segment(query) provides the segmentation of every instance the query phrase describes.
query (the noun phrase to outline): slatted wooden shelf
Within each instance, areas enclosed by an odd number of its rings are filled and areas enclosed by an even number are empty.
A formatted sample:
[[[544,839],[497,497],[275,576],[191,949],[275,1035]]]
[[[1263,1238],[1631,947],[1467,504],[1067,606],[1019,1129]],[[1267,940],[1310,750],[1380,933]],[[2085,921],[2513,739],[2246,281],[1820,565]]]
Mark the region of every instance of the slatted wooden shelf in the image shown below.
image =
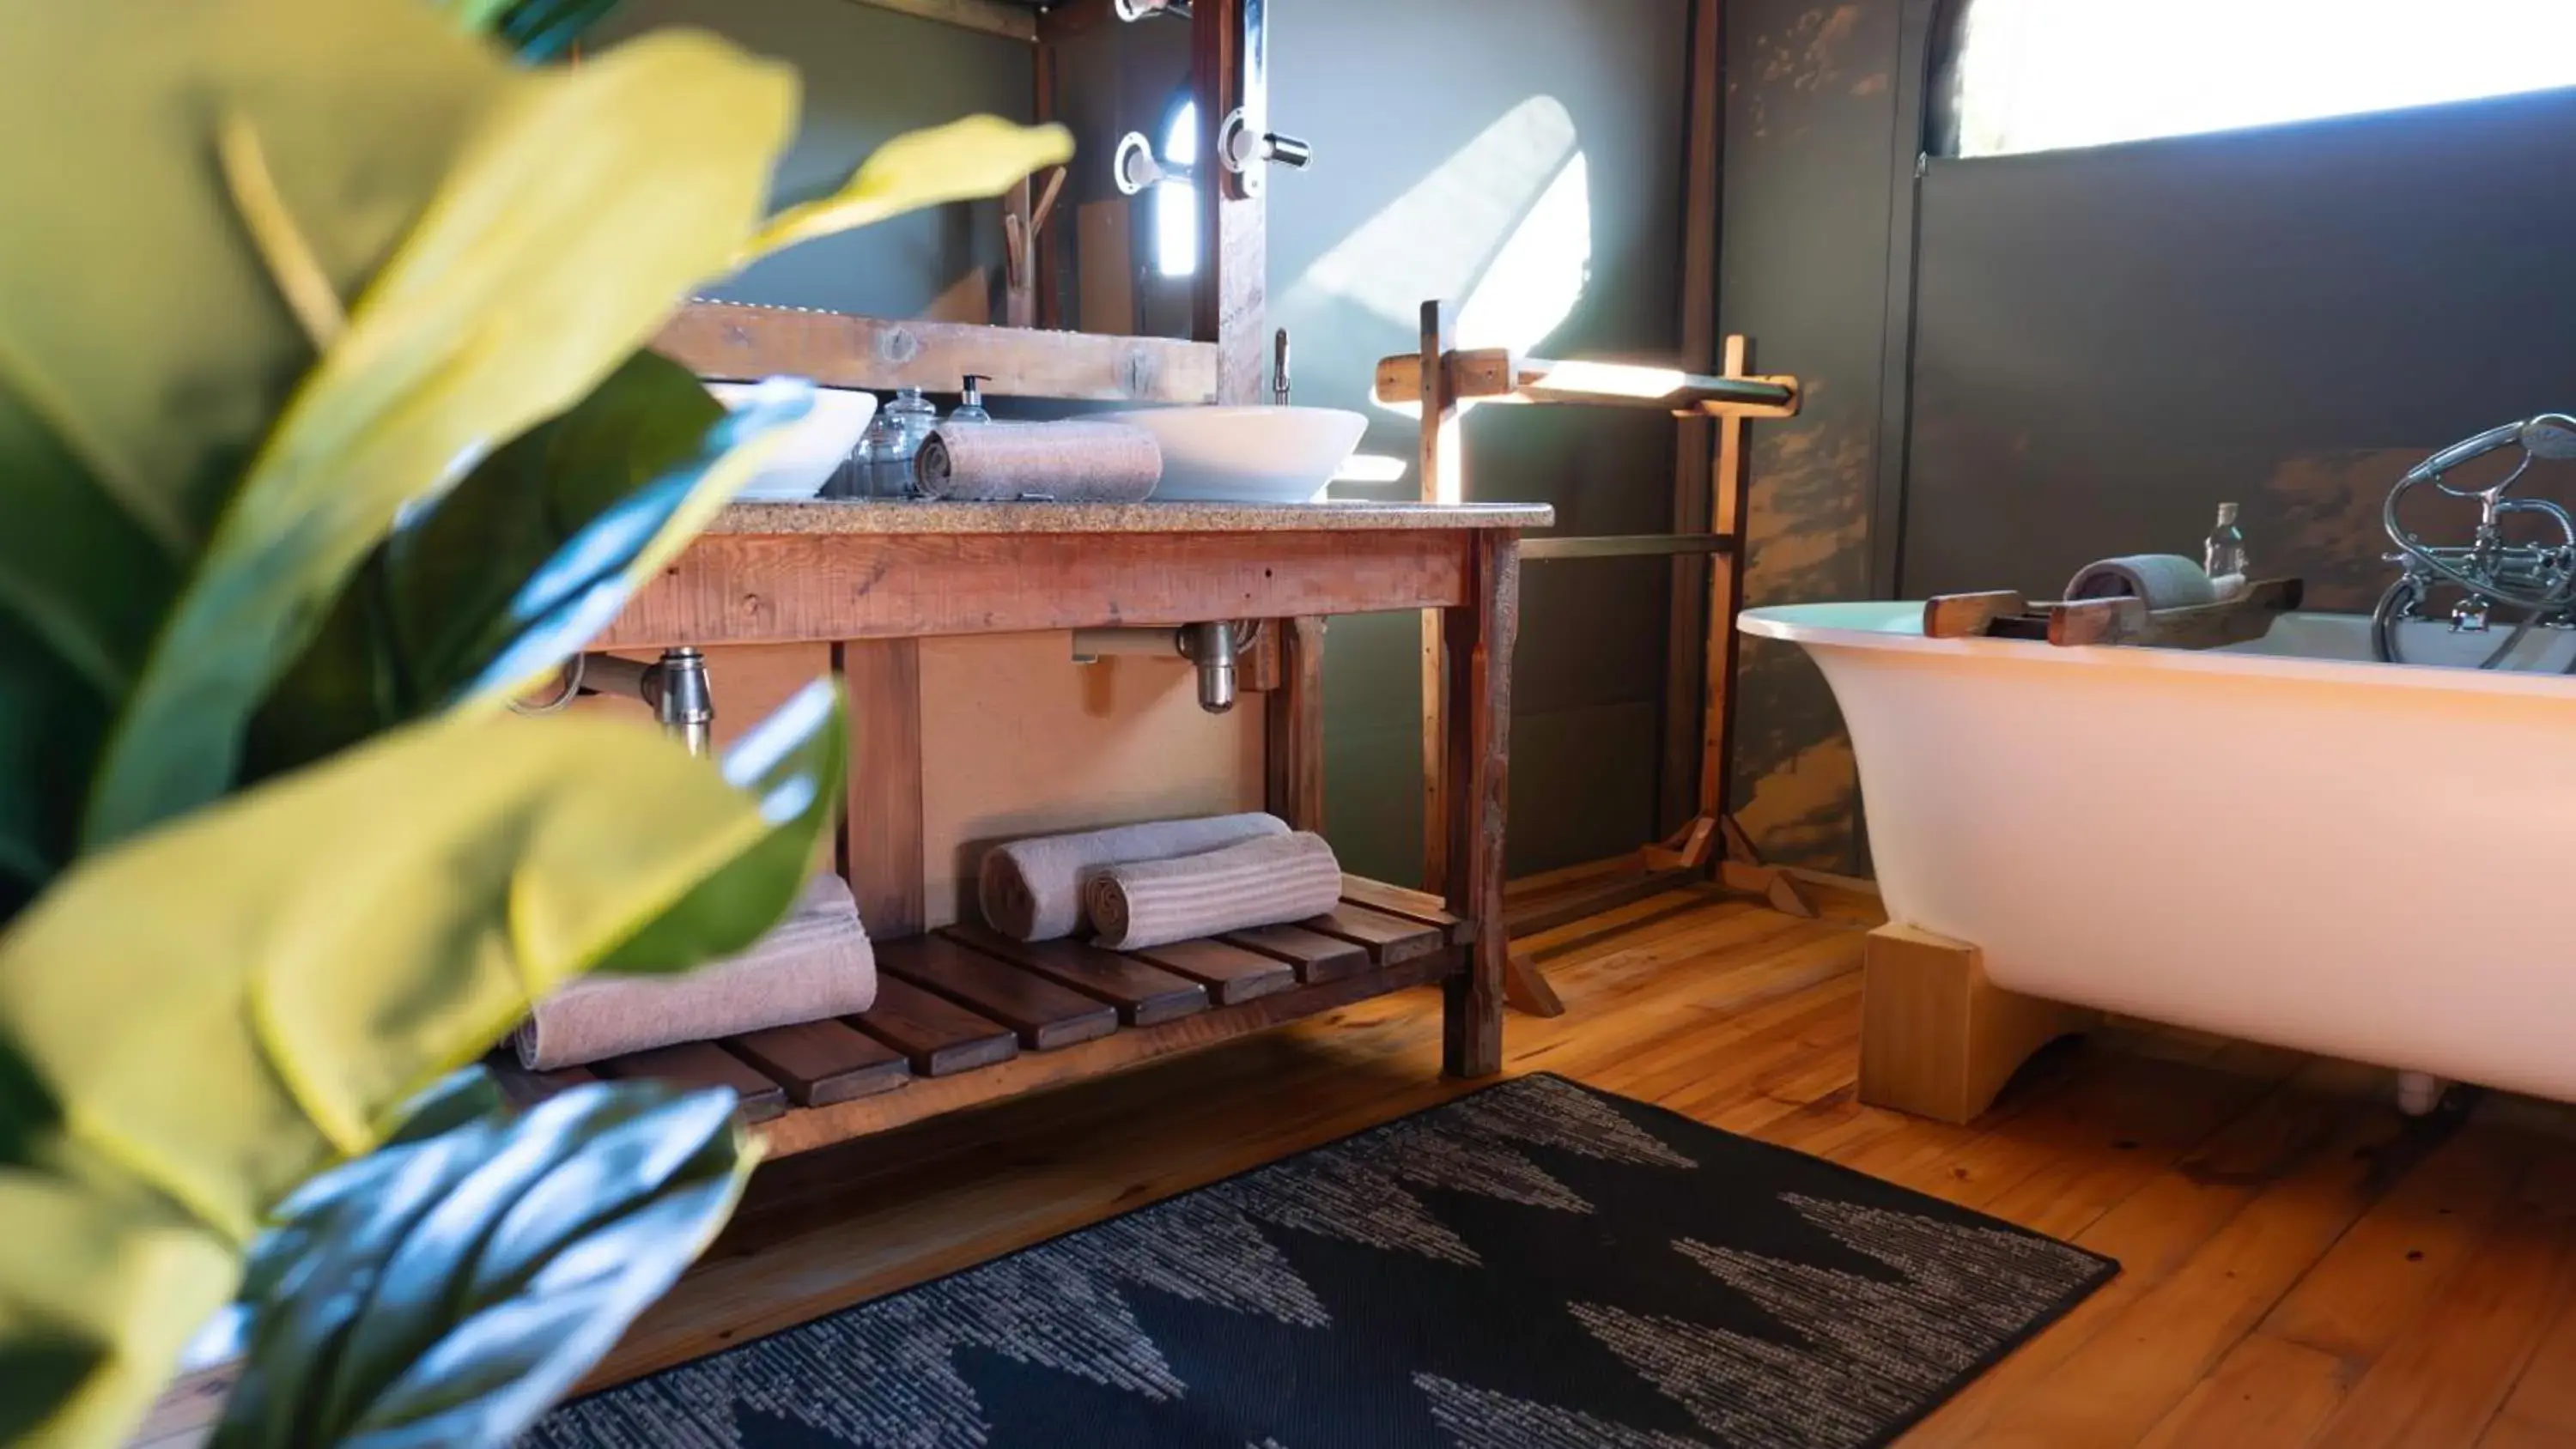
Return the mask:
[[[746,1121],[761,1125],[772,1156],[794,1155],[964,1107],[1051,1087],[1211,1045],[1397,989],[1434,982],[1456,970],[1471,928],[1427,895],[1350,876],[1339,908],[1317,920],[1121,954],[1070,941],[1027,945],[972,924],[878,946],[879,999],[866,1015],[650,1051],[561,1072],[531,1074],[497,1055],[493,1064],[513,1098],[527,1102],[588,1080],[649,1078],[736,1090]]]

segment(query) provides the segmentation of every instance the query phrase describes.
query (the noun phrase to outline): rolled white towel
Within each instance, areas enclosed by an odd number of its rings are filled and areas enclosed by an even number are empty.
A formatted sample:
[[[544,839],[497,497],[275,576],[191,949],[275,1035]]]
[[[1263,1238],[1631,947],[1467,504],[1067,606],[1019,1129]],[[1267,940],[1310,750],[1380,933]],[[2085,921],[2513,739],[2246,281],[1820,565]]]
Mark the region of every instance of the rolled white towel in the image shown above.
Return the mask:
[[[1263,837],[1289,834],[1288,824],[1274,816],[1256,813],[1147,823],[1080,833],[1033,838],[997,846],[985,854],[979,869],[979,897],[987,923],[997,931],[1027,943],[1073,936],[1083,923],[1083,879],[1086,873],[1101,866],[1203,853]]]
[[[1332,911],[1339,902],[1344,877],[1332,849],[1319,835],[1305,832],[1257,839],[1215,851],[1183,857],[1106,866],[1091,872],[1085,887],[1085,904],[1098,933],[1096,944],[1108,949],[1137,950],[1239,930],[1308,920]]]
[[[2135,597],[2144,601],[2150,610],[2205,605],[2221,601],[2220,590],[2200,563],[2179,555],[2150,554],[2107,558],[2080,569],[2069,582],[2064,597],[2069,600]]]
[[[848,885],[827,871],[813,879],[789,917],[743,954],[676,976],[594,976],[575,980],[538,1003],[512,1039],[523,1067],[539,1071],[599,1061],[640,1051],[862,1013],[873,1007],[878,987],[872,951]]]

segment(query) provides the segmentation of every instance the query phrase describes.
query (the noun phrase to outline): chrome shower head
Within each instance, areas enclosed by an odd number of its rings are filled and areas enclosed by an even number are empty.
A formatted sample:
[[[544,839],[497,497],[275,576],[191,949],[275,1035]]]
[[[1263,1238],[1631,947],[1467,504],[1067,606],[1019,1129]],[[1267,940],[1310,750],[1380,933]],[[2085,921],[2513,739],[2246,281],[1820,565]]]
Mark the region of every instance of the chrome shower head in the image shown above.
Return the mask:
[[[2521,425],[2518,436],[2522,448],[2532,457],[2555,460],[2576,459],[2576,419],[2562,414],[2545,414],[2533,418]]]

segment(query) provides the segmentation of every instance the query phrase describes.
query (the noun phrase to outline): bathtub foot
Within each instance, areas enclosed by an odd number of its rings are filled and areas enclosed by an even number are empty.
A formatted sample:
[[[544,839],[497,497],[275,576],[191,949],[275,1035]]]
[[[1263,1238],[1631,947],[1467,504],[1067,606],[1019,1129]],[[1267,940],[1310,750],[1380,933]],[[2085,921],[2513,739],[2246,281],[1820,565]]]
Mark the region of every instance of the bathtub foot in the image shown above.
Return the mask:
[[[1893,923],[1870,933],[1865,945],[1859,1098],[1863,1103],[1953,1123],[1966,1123],[1984,1112],[2016,1070],[2041,1047],[2060,1036],[2084,1032],[2098,1022],[2099,1013],[2006,991],[1987,980],[1977,947]]]
[[[2410,1117],[2429,1116],[2439,1107],[2448,1085],[2438,1077],[2425,1073],[2400,1070],[2397,1074],[2397,1106],[2402,1113]]]

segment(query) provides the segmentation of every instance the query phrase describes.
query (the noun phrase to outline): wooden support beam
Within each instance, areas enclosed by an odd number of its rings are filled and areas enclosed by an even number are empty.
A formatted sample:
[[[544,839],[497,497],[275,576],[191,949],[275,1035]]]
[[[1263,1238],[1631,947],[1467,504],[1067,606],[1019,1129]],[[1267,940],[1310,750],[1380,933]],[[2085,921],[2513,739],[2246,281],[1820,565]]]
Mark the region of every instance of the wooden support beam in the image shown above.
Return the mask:
[[[1682,366],[1702,372],[1716,365],[1717,273],[1724,107],[1723,0],[1692,0],[1681,295]],[[1690,820],[1698,800],[1696,779],[1703,766],[1700,726],[1709,563],[1698,557],[1675,557],[1671,571],[1664,716],[1658,785],[1660,829],[1677,830]],[[1716,489],[1713,420],[1695,417],[1680,421],[1671,513],[1674,534],[1712,534],[1711,500]]]
[[[1801,406],[1801,382],[1794,376],[1713,375],[1697,369],[1660,369],[1647,364],[1594,364],[1525,357],[1494,348],[1449,353],[1444,372],[1452,399],[1526,403],[1559,403],[1665,411],[1682,418],[1719,417],[1774,419],[1797,416]],[[1374,396],[1382,404],[1403,405],[1420,399],[1413,353],[1382,357],[1375,374]]]
[[[916,639],[846,641],[835,647],[835,665],[848,695],[851,736],[842,861],[866,930],[874,940],[894,940],[918,934],[927,929],[919,647]]]
[[[1423,889],[1434,894],[1450,893],[1450,843],[1444,823],[1450,818],[1444,762],[1448,755],[1449,673],[1444,663],[1445,625],[1442,614],[1427,611],[1420,620],[1421,757],[1422,761],[1424,869]],[[1464,501],[1464,458],[1445,459],[1447,425],[1458,415],[1444,362],[1455,345],[1455,312],[1445,299],[1423,303],[1418,377],[1423,403],[1419,440],[1419,498],[1434,503]],[[1458,479],[1457,496],[1450,496],[1444,478],[1453,466]],[[1463,456],[1463,430],[1456,446]]]
[[[1645,557],[1669,557],[1694,560],[1707,555],[1732,552],[1736,541],[1720,536],[1701,533],[1665,535],[1620,535],[1531,539],[1523,544],[1523,562],[1569,561]],[[1682,703],[1692,726],[1696,726],[1696,678]],[[1701,647],[1695,630],[1684,641],[1696,662]],[[1692,763],[1696,763],[1695,738]]]
[[[2088,1030],[2099,1021],[2099,1013],[2017,994],[1995,986],[1986,976],[1977,947],[1893,923],[1870,933],[1864,949],[1863,1003],[1858,1095],[1863,1104],[1961,1124],[1982,1114],[2025,1060],[2052,1039]]]
[[[625,649],[1045,631],[1101,624],[1181,625],[1211,617],[1273,618],[1447,607],[1469,598],[1474,533],[1388,530],[1304,533],[1186,534],[710,534],[697,541],[665,574],[646,587],[595,647]]]
[[[1446,813],[1426,820],[1426,833],[1446,830],[1446,909],[1476,926],[1465,969],[1444,982],[1444,1062],[1451,1076],[1492,1076],[1502,1065],[1501,1011],[1511,969],[1503,905],[1513,656],[1518,634],[1519,576],[1516,535],[1501,530],[1479,533],[1474,603],[1447,613],[1449,695],[1456,705],[1448,721],[1445,771],[1461,795]],[[1426,312],[1426,330],[1446,312]]]
[[[1264,384],[1267,251],[1264,187],[1248,186],[1217,163],[1219,133],[1227,116],[1238,107],[1266,108],[1266,0],[1195,0],[1192,12],[1193,78],[1203,175],[1215,182],[1196,187],[1202,209],[1202,261],[1194,294],[1194,338],[1216,349],[1215,402],[1246,405],[1263,400]]]
[[[955,392],[966,373],[985,375],[987,395],[1118,402],[1205,403],[1220,401],[1218,351],[1213,345],[1154,338],[1116,337],[937,322],[884,320],[823,311],[701,301],[683,305],[653,342],[655,349],[708,379],[753,380],[783,374],[807,377],[825,386],[884,390],[908,386],[943,392]]]
[[[854,3],[1018,41],[1034,43],[1038,38],[1038,17],[1036,11],[999,0],[849,0]]]
[[[1708,603],[1704,636],[1703,715],[1700,727],[1699,814],[1715,819],[1728,814],[1729,772],[1732,757],[1733,677],[1738,650],[1735,622],[1742,602],[1742,557],[1732,554],[1712,557],[1708,573]],[[1725,536],[1740,537],[1749,494],[1749,461],[1744,418],[1727,416],[1716,423],[1716,460],[1711,482],[1711,530]],[[1730,335],[1724,343],[1723,369],[1729,376],[1744,376],[1749,365],[1749,342],[1743,335]]]
[[[1729,889],[1760,896],[1775,910],[1802,919],[1816,919],[1820,913],[1800,888],[1796,879],[1783,867],[1729,859],[1719,862],[1719,882]]]
[[[1323,674],[1324,622],[1318,617],[1273,620],[1273,636],[1279,653],[1280,685],[1265,696],[1266,718],[1265,754],[1268,809],[1297,829],[1320,832],[1324,829]]]

